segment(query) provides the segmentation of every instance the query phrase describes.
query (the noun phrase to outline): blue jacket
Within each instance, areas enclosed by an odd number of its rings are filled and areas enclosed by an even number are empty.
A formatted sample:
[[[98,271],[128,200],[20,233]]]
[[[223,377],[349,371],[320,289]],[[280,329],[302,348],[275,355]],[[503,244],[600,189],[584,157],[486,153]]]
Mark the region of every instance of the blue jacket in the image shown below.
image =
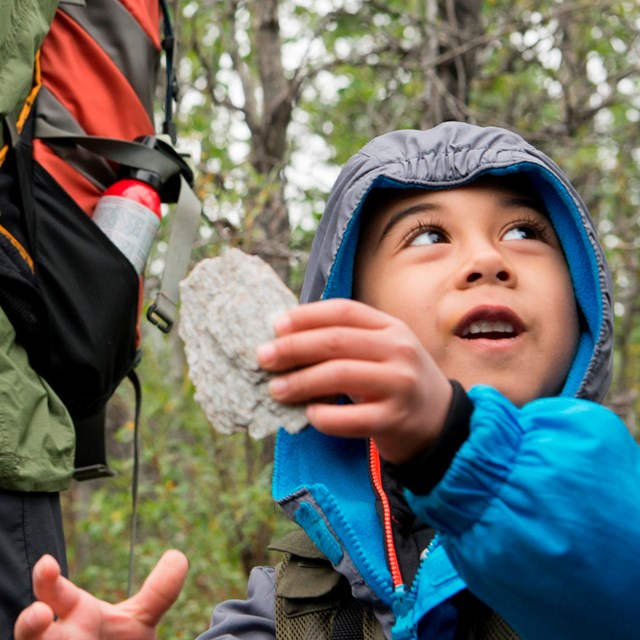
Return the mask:
[[[622,422],[598,403],[606,393],[610,378],[612,347],[612,310],[610,276],[587,209],[558,166],[511,131],[448,122],[427,132],[401,131],[377,137],[346,163],[335,184],[316,235],[301,300],[351,296],[352,272],[362,204],[371,189],[405,186],[441,189],[467,183],[484,174],[526,173],[544,201],[566,255],[576,298],[584,321],[576,355],[562,392],[556,397],[537,400],[518,409],[492,387],[476,386],[468,392],[474,406],[468,436],[441,480],[427,496],[406,495],[413,512],[439,532],[411,584],[393,584],[371,482],[367,442],[324,436],[311,427],[294,436],[283,431],[278,434],[272,496],[307,532],[316,545],[349,580],[356,597],[374,607],[388,638],[451,639],[456,628],[450,599],[465,587],[504,617],[525,640],[630,639],[640,636],[640,609],[635,602],[640,579],[640,450]],[[218,608],[210,638],[225,634],[241,637],[230,611],[259,611],[250,638],[269,638],[269,571],[261,568],[254,574],[250,602]]]

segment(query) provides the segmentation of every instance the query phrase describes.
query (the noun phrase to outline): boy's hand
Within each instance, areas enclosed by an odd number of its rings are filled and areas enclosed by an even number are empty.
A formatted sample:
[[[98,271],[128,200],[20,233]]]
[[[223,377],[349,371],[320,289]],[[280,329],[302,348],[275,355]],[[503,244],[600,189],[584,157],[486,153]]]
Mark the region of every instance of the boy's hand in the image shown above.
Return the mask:
[[[58,563],[50,556],[43,556],[36,564],[33,571],[34,592],[39,600],[28,607],[18,617],[15,627],[15,640],[150,640],[155,638],[155,628],[162,616],[178,597],[186,576],[188,565],[186,557],[180,552],[173,550],[165,553],[156,565],[137,594],[129,599],[116,605],[109,604],[76,587],[72,582],[61,576]]]
[[[436,440],[443,426],[452,397],[452,386],[411,330],[400,320],[359,302],[342,298],[301,305],[282,316],[275,323],[277,339],[258,348],[258,362],[264,369],[283,374],[274,377],[270,384],[272,398],[285,403],[307,403],[307,419],[324,434],[348,437],[372,437],[383,458],[397,464],[409,461],[423,452]],[[355,402],[352,406],[323,403],[317,399],[346,394]]]

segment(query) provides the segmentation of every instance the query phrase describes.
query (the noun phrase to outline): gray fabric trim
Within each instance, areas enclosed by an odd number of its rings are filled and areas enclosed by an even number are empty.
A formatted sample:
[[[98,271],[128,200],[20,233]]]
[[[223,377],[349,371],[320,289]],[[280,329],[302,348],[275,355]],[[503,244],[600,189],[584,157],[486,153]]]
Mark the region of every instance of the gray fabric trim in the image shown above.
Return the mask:
[[[90,2],[82,7],[76,2],[70,3],[62,0],[60,6],[62,10],[87,31],[107,54],[128,80],[139,97],[150,118],[153,120],[153,101],[158,67],[159,53],[145,32],[121,2],[114,0],[104,0],[100,2]]]
[[[77,145],[55,145],[55,152],[101,191],[114,182],[116,174],[105,159]],[[37,118],[35,135],[39,137],[47,125],[60,130],[68,134],[86,135],[86,133],[69,112],[47,87],[42,86],[39,92],[37,100]]]
[[[42,86],[39,91],[37,99],[37,106],[38,118],[43,120],[52,126],[65,131],[70,134],[86,135],[85,131],[66,108],[62,104],[46,86]]]

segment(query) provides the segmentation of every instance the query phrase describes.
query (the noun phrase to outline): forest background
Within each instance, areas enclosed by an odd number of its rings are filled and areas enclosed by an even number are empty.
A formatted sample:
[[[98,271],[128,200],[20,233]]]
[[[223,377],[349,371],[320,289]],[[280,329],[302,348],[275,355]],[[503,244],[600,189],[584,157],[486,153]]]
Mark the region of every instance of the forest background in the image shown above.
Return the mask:
[[[395,128],[426,128],[448,119],[503,126],[520,132],[556,160],[571,178],[595,217],[614,273],[616,328],[614,383],[607,402],[638,436],[640,345],[640,1],[472,0],[174,0],[178,93],[176,114],[180,146],[192,153],[197,171],[196,189],[205,206],[192,262],[217,255],[224,247],[238,246],[267,260],[297,292],[313,235],[327,192],[341,164],[371,137]],[[178,547],[190,556],[190,574],[183,594],[160,628],[159,638],[191,639],[206,628],[215,602],[244,595],[248,572],[253,565],[277,561],[266,549],[268,542],[291,527],[269,498],[273,440],[254,442],[241,435],[226,436],[216,433],[195,403],[177,330],[166,336],[144,322],[143,357],[138,370],[143,386],[140,444],[139,498],[133,586],[135,590],[165,548]],[[71,575],[80,585],[113,602],[126,596],[132,505],[133,393],[124,383],[109,405],[109,461],[118,474],[113,479],[76,483],[63,496]],[[171,216],[169,212],[147,269],[147,300],[158,286]]]

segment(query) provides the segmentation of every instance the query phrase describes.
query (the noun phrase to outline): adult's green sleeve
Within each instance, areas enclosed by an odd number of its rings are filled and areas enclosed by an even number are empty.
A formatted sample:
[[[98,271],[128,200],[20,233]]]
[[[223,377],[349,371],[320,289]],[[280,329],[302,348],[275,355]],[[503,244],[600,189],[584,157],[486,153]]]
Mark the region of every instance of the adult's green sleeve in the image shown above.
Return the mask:
[[[4,312],[0,308],[0,488],[5,490],[28,491],[60,491],[68,487],[73,473],[75,441],[75,435],[72,421],[64,405],[48,384],[31,367],[25,350],[16,340],[15,331]]]
[[[21,108],[32,86],[35,56],[50,27],[59,0],[0,0],[0,118]],[[2,127],[0,127],[0,149],[4,144]]]

